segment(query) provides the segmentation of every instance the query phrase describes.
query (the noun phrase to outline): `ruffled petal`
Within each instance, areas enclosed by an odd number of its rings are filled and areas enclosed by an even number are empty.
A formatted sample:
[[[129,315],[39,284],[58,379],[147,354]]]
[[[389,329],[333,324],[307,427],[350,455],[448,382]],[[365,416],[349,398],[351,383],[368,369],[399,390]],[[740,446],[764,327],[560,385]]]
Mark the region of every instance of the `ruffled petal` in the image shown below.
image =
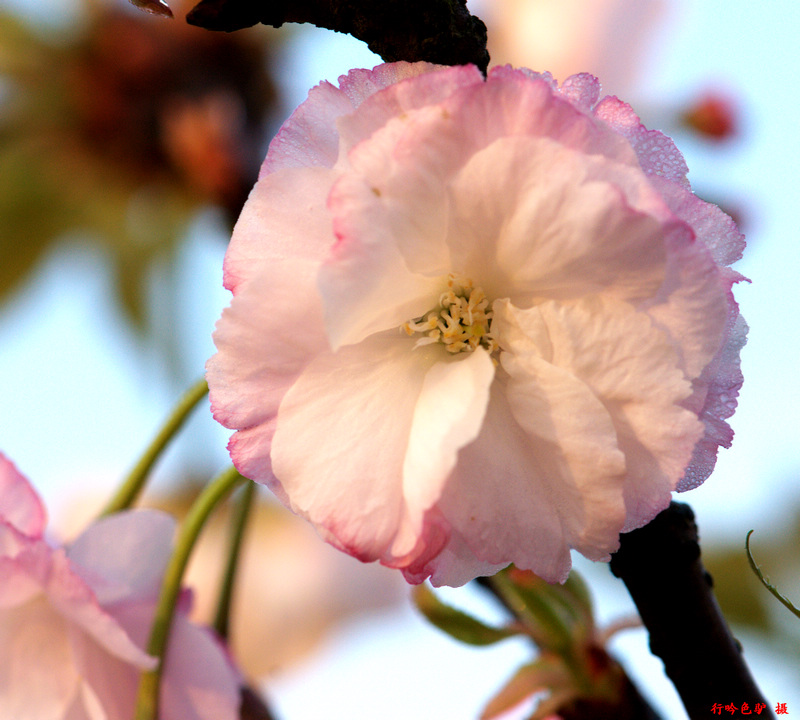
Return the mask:
[[[332,171],[321,168],[286,169],[261,178],[252,190],[235,227],[223,266],[225,287],[236,294],[241,285],[261,272],[262,267],[284,258],[295,258],[319,262],[326,256],[334,240],[331,221],[325,206],[333,176]]]
[[[667,244],[690,243],[691,233],[687,226],[674,217],[638,170],[596,157],[589,158],[546,138],[502,138],[474,156],[451,184],[449,244],[451,248],[451,266],[475,280],[491,297],[509,297],[516,306],[527,306],[546,298],[567,299],[600,292],[634,302],[654,297],[667,275]]]
[[[322,315],[322,305],[315,287],[318,263],[295,258],[284,258],[263,267],[258,277],[239,290],[219,321],[213,337],[218,351],[206,364],[212,413],[221,424],[239,431],[232,437],[229,447],[234,462],[242,475],[268,484],[272,478],[269,455],[278,408],[284,395],[313,357],[328,349]]]
[[[426,346],[413,351],[413,340],[396,334],[375,336],[357,345],[348,345],[336,352],[323,354],[312,362],[286,395],[279,410],[277,427],[272,446],[273,469],[291,503],[292,509],[310,520],[329,542],[365,561],[378,559],[391,547],[404,516],[403,471],[410,430],[416,407],[428,371],[447,352],[441,347]]]
[[[29,481],[18,471],[13,463],[0,452],[0,517],[21,532],[34,537],[41,537],[46,524],[46,513],[43,503]]]
[[[519,425],[510,408],[505,383],[498,379],[493,384],[484,423],[477,439],[460,451],[457,466],[451,475],[437,506],[467,547],[457,545],[449,552],[436,557],[425,567],[435,585],[449,584],[457,579],[468,579],[469,573],[512,562],[521,567],[530,569],[551,582],[564,582],[571,567],[568,538],[557,511],[558,496],[562,493],[559,477],[548,475],[547,457],[544,468],[539,460],[540,448]],[[468,547],[471,557],[465,552]]]
[[[544,303],[531,310],[514,312],[515,319],[531,337],[546,334],[548,340],[546,361],[568,371],[586,385],[601,402],[612,420],[618,446],[625,456],[624,498],[627,516],[624,530],[640,526],[651,519],[669,503],[671,494],[681,478],[704,428],[694,413],[684,408],[683,403],[692,393],[692,386],[680,368],[679,355],[668,335],[655,326],[648,316],[625,303],[604,297],[590,297],[568,304]]]
[[[680,493],[701,485],[712,472],[715,465],[719,447],[730,447],[734,433],[726,421],[735,411],[738,394],[743,382],[743,378],[740,366],[740,353],[746,342],[748,327],[743,318],[737,313],[730,321],[726,340],[719,354],[704,372],[699,381],[705,388],[705,401],[698,414],[705,427],[704,436],[696,445],[690,464],[677,488]]]
[[[689,184],[687,178],[688,168],[682,155],[671,138],[656,130],[648,130],[641,122],[638,116],[628,104],[613,96],[609,96],[600,101],[594,108],[594,113],[597,118],[607,123],[618,133],[629,141],[634,149],[642,169],[649,175],[663,177],[687,187]]]
[[[425,376],[413,415],[403,467],[403,496],[408,509],[404,532],[399,533],[390,551],[393,556],[402,557],[412,550],[422,532],[423,512],[433,506],[440,496],[443,484],[456,464],[458,451],[476,438],[482,425],[489,397],[489,390],[495,371],[491,358],[481,347],[464,357],[450,359],[434,364]]]
[[[339,87],[323,82],[311,89],[306,100],[295,110],[273,139],[261,171],[262,176],[284,168],[297,167],[333,167],[339,154],[339,134],[336,120],[350,113],[372,95],[403,80],[433,71],[438,67],[425,63],[397,62],[378,66],[372,70],[355,69],[339,78]]]

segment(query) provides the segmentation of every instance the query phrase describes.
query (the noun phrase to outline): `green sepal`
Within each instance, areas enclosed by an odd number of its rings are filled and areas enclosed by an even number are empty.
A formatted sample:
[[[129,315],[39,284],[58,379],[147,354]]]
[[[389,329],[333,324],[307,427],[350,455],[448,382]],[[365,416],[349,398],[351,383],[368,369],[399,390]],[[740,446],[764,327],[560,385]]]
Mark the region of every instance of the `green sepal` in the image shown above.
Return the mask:
[[[542,691],[552,692],[552,697],[557,699],[556,706],[576,694],[569,671],[558,657],[543,655],[533,662],[522,666],[490,701],[483,710],[480,720],[491,720],[516,706],[535,693]],[[540,703],[530,720],[538,720],[551,713],[553,706],[548,697]]]
[[[435,626],[457,640],[471,645],[484,646],[496,643],[521,632],[511,627],[501,628],[492,627],[466,613],[440,601],[437,596],[424,585],[419,585],[412,590],[412,599],[422,614]]]

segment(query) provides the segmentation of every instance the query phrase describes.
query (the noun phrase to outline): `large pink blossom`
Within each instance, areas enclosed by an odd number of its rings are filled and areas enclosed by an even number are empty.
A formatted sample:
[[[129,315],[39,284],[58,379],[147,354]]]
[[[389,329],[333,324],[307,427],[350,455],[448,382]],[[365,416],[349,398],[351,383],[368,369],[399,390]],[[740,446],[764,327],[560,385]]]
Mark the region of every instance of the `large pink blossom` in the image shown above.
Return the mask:
[[[670,502],[671,493],[703,483],[732,434],[727,424],[741,381],[737,360],[746,330],[730,290],[740,276],[726,267],[740,256],[744,241],[729,217],[691,194],[684,159],[667,136],[644,128],[631,108],[613,96],[599,100],[599,81],[588,75],[571,76],[559,87],[550,75],[496,67],[485,81],[476,68],[397,63],[359,71],[314,88],[277,135],[233,234],[224,267],[224,283],[234,294],[214,333],[218,351],[207,366],[214,415],[235,431],[228,449],[242,474],[269,485],[286,505],[312,522],[326,540],[360,559],[400,568],[410,582],[457,585],[511,563],[555,582],[567,577],[571,548],[594,560],[607,560],[624,532],[647,523]]]
[[[92,524],[69,548],[54,548],[44,539],[45,511],[30,483],[0,454],[0,718],[19,720],[131,720],[141,671],[154,668],[157,661],[145,652],[161,581],[171,550],[174,523],[168,515],[154,511],[132,511],[118,514]],[[204,629],[189,623],[184,608],[175,615],[163,674],[159,717],[163,720],[233,720],[238,717],[240,680],[219,643]]]

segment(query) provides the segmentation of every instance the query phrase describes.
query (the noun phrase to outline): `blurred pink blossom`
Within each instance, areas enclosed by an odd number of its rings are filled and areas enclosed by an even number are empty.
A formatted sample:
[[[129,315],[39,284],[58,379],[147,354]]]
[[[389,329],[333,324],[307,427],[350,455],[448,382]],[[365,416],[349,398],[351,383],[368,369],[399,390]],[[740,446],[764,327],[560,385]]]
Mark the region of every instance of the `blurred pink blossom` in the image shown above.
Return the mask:
[[[646,67],[647,53],[657,44],[656,31],[666,18],[673,3],[666,0],[485,0],[476,4],[475,10],[489,27],[489,48],[493,63],[519,65],[535,68],[548,68],[554,76],[564,78],[576,73],[589,72],[602,78],[606,92],[628,94]]]
[[[93,523],[67,548],[54,548],[44,539],[45,511],[35,491],[9,460],[0,455],[0,717],[18,720],[130,720],[133,716],[140,671],[154,668],[156,660],[144,652],[162,577],[171,551],[174,524],[171,517],[158,511],[127,511]],[[188,623],[185,608],[180,608],[173,623],[162,682],[161,720],[233,720],[238,717],[240,680],[220,645],[207,630]]]
[[[738,361],[746,330],[730,289],[741,276],[725,267],[740,257],[744,240],[729,217],[691,193],[682,156],[668,137],[643,127],[631,108],[612,96],[599,100],[599,81],[588,75],[571,76],[559,88],[550,75],[496,67],[485,81],[475,68],[396,63],[358,71],[315,87],[275,138],[225,256],[224,282],[234,295],[214,333],[218,352],[207,364],[213,412],[222,424],[236,430],[228,448],[242,474],[269,485],[286,505],[312,522],[326,540],[357,558],[401,569],[408,581],[456,585],[513,563],[550,581],[562,581],[570,570],[570,548],[604,561],[618,546],[620,533],[645,524],[669,503],[672,491],[696,487],[712,472],[718,445],[728,446],[733,435],[725,420],[733,412],[741,379]]]

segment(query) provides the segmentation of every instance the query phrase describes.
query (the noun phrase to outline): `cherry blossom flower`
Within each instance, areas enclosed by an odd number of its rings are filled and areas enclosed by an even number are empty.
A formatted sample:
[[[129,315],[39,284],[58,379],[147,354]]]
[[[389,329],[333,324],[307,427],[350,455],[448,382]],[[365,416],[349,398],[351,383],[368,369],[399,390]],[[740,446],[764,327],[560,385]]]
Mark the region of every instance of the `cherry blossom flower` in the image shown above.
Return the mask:
[[[740,257],[744,242],[731,219],[691,193],[684,159],[668,137],[643,127],[631,108],[613,96],[599,100],[599,81],[588,75],[571,76],[559,87],[550,75],[506,67],[493,69],[485,81],[476,68],[397,63],[359,71],[315,87],[275,137],[226,254],[223,282],[234,294],[214,333],[218,351],[207,366],[214,416],[234,433],[228,447],[242,474],[269,486],[289,508],[308,519],[328,542],[360,559],[399,568],[409,582],[458,585],[512,563],[551,581],[563,581],[571,568],[571,548],[594,560],[608,560],[622,533],[643,525],[668,505],[673,490],[686,490],[703,482],[714,467],[718,445],[729,446],[733,434],[725,421],[733,412],[741,379],[738,361],[746,330],[730,290],[740,276],[726,266]]]
[[[146,645],[161,581],[171,549],[174,524],[169,515],[155,511],[129,511],[93,523],[69,548],[54,548],[44,540],[45,510],[34,489],[9,461],[0,454],[0,717],[18,720],[130,720],[133,716],[140,671],[154,668],[158,661],[141,649]],[[223,650],[209,632],[188,622],[185,606],[175,614],[162,680],[160,717],[164,720],[233,720],[238,717],[240,680]]]

